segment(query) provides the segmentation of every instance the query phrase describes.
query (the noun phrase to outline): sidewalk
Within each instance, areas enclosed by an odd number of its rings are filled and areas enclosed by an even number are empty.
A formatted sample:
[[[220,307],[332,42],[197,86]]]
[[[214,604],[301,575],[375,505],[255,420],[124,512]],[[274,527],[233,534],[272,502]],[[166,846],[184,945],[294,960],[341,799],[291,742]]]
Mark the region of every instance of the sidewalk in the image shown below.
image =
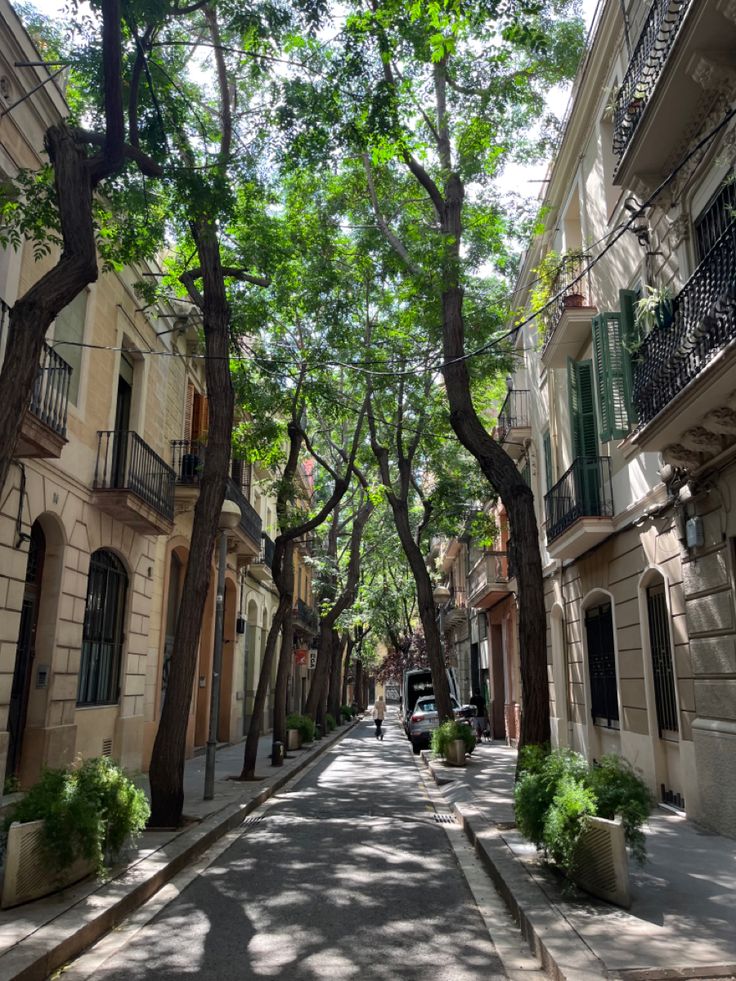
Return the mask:
[[[514,830],[513,787],[516,752],[500,744],[480,744],[464,769],[449,767],[422,754],[498,888],[548,972],[555,978],[582,981],[606,978],[640,981],[664,978],[736,978],[736,842],[701,829],[669,809],[657,807],[652,814],[647,831],[648,863],[642,868],[631,864],[632,907],[625,911],[581,893],[563,896],[561,880],[541,865],[535,849]]]
[[[251,812],[314,760],[330,749],[353,726],[340,726],[337,731],[301,750],[291,753],[281,767],[270,766],[272,735],[262,736],[259,741],[257,775],[263,778],[256,782],[242,783],[226,779],[241,771],[244,747],[242,742],[220,748],[217,753],[215,791],[213,801],[203,801],[205,756],[198,756],[186,761],[184,777],[184,815],[196,821],[182,830],[145,832],[127,858],[106,883],[86,880],[59,893],[0,913],[0,981],[43,981],[55,970],[78,955],[145,902],[180,871],[190,864],[216,840],[243,822]],[[148,791],[148,778],[143,774],[135,782]]]

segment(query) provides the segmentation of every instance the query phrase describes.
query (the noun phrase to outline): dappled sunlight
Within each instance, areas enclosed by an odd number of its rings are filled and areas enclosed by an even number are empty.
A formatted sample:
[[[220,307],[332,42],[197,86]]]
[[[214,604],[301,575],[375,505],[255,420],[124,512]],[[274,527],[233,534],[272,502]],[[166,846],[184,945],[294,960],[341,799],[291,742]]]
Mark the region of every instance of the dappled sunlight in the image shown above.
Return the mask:
[[[106,978],[137,979],[153,972],[165,981],[193,973],[204,962],[213,977],[235,976],[212,965],[237,964],[238,978],[287,977],[292,981],[351,979],[359,976],[388,981],[430,978],[434,981],[472,981],[493,976],[498,964],[487,932],[458,869],[444,830],[435,822],[408,743],[395,725],[388,727],[383,743],[375,741],[372,725],[354,729],[314,770],[308,772],[292,790],[283,791],[224,853],[187,887],[178,901],[165,908],[145,933],[156,928],[156,964],[147,953],[136,960],[127,956],[119,974],[106,973]],[[162,948],[158,936],[180,937]]]

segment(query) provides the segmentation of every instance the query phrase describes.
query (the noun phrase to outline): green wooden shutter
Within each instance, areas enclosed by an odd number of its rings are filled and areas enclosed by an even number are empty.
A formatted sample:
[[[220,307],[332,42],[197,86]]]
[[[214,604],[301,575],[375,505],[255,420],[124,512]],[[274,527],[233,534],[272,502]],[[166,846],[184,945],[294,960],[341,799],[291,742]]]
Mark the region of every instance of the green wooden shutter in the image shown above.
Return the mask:
[[[578,384],[577,364],[572,358],[568,358],[568,388],[569,410],[572,444],[572,455],[573,459],[583,455],[582,440],[580,429],[580,404]]]
[[[633,401],[633,375],[631,350],[635,350],[635,346],[638,340],[638,333],[635,324],[635,305],[640,297],[639,291],[629,290],[619,290],[619,301],[621,317],[622,338],[624,351],[624,374],[628,419],[630,427],[636,425],[638,420],[636,411]]]
[[[545,477],[546,481],[545,490],[547,493],[552,488],[554,480],[551,441],[551,436],[548,428],[543,435],[543,446],[545,470]]]
[[[584,514],[595,515],[599,514],[599,496],[598,441],[595,407],[592,361],[575,362],[569,358],[568,364],[569,396],[574,458],[577,462],[574,470],[576,504]]]
[[[589,360],[574,363],[577,376],[577,388],[579,400],[579,427],[581,446],[580,456],[592,458],[598,457],[598,444],[592,362]]]
[[[604,442],[625,437],[630,430],[631,399],[631,373],[629,356],[623,345],[624,338],[622,316],[619,312],[601,314],[593,319],[592,326],[597,388],[600,413],[600,440]]]

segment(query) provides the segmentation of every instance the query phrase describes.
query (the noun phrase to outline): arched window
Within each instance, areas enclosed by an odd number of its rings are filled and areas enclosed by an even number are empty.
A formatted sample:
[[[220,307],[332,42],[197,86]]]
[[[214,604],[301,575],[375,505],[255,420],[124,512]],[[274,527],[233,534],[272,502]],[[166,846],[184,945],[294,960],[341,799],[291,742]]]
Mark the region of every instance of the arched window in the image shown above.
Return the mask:
[[[619,728],[619,717],[612,612],[610,602],[585,610],[585,622],[591,695],[591,713],[595,724],[610,728]]]
[[[122,563],[110,551],[100,550],[91,555],[86,604],[77,705],[115,704],[119,696],[119,681],[123,635],[123,622],[128,579]]]

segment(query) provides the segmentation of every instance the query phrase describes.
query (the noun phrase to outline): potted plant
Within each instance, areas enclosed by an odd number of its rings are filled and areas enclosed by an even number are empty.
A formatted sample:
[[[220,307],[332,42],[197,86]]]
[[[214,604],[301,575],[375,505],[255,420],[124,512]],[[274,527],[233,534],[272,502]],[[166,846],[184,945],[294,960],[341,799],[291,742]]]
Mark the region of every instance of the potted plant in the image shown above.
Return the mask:
[[[520,776],[514,791],[516,821],[519,831],[570,879],[593,894],[625,906],[629,900],[627,846],[636,862],[643,863],[646,858],[645,840],[642,828],[653,805],[653,798],[648,788],[625,761],[616,755],[604,756],[592,766],[581,755],[568,750],[549,752],[548,748],[531,746],[524,749],[520,755]],[[604,862],[616,875],[601,875]]]
[[[299,733],[300,741],[300,746],[303,745],[311,744],[315,738],[315,725],[313,720],[309,717],[297,713],[293,713],[288,715],[285,721],[287,732],[295,730]],[[294,748],[291,745],[287,748]]]
[[[39,781],[12,810],[5,822],[6,854],[2,901],[3,908],[41,897],[93,873],[104,878],[107,867],[119,857],[125,846],[142,832],[151,811],[144,792],[135,786],[111,759],[100,757],[80,762],[67,769],[45,770]]]
[[[645,286],[646,294],[635,303],[635,327],[640,337],[646,336],[656,328],[666,329],[671,326],[674,314],[672,292],[669,286],[656,287],[652,286]]]
[[[464,722],[453,720],[441,724],[432,734],[431,748],[434,756],[443,758],[449,765],[460,766],[466,766],[466,755],[472,753],[476,743],[476,738],[471,726]]]

